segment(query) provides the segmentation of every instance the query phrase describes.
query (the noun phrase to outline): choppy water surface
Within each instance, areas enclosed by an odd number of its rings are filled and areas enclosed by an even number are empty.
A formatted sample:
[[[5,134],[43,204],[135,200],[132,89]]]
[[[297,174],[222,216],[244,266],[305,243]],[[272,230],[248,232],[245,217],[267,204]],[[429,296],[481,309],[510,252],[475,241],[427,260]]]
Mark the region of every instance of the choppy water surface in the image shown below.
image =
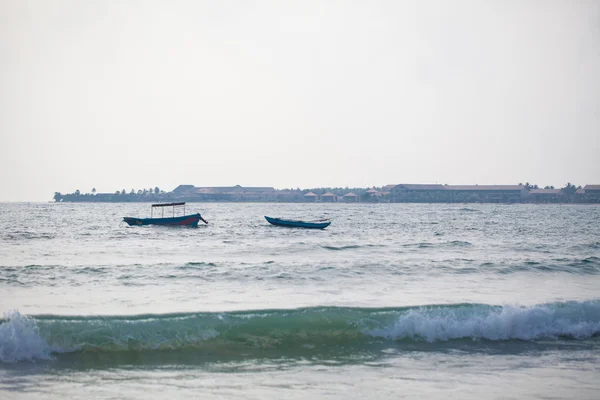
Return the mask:
[[[261,398],[390,398],[447,397],[452,394],[465,398],[600,398],[600,206],[333,204],[198,204],[187,205],[190,212],[200,212],[211,224],[197,228],[131,227],[119,223],[122,216],[147,216],[149,204],[0,204],[0,397],[5,398],[52,398],[93,396],[100,398],[147,398],[148,393],[165,398],[190,396]],[[262,216],[332,218],[332,226],[322,231],[281,228],[269,225]]]

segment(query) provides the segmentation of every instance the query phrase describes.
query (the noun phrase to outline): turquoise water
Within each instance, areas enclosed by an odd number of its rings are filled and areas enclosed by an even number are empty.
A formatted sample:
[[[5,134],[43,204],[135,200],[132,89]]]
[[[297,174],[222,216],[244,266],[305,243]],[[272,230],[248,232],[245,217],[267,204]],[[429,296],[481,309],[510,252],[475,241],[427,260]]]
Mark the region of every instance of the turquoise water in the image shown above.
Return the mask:
[[[368,204],[188,204],[189,212],[200,212],[210,223],[197,229],[125,226],[120,217],[149,215],[149,204],[0,204],[0,398],[62,398],[66,397],[131,398],[215,397],[220,398],[448,398],[600,398],[600,208],[596,206]],[[297,218],[332,218],[332,226],[322,231],[280,228],[269,225],[263,215]]]

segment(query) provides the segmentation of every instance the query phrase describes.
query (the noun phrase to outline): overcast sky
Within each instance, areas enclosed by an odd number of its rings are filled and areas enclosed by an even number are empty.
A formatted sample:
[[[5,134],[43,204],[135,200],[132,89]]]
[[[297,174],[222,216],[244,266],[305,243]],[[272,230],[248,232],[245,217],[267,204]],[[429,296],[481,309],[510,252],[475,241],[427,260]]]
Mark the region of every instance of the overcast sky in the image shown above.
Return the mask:
[[[170,190],[179,184],[296,187],[346,186],[363,187],[397,183],[512,184],[527,181],[541,185],[600,184],[600,1],[553,0],[393,1],[213,1],[0,0],[0,201],[50,201],[54,191],[110,192],[153,187]]]

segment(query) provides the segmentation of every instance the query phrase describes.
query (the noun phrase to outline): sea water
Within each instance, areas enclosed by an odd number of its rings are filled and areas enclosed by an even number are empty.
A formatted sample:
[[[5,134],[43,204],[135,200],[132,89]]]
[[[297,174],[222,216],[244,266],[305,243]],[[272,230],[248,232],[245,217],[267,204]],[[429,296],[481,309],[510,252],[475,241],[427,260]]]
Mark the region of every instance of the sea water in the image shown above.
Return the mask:
[[[209,223],[198,228],[130,227],[120,222],[123,216],[149,217],[149,204],[13,203],[0,206],[0,398],[90,398],[299,398],[409,398],[600,399],[600,207],[591,205],[371,204],[189,203],[188,212],[200,212]],[[325,231],[273,227],[264,220],[264,215],[295,218],[330,218],[333,222]]]

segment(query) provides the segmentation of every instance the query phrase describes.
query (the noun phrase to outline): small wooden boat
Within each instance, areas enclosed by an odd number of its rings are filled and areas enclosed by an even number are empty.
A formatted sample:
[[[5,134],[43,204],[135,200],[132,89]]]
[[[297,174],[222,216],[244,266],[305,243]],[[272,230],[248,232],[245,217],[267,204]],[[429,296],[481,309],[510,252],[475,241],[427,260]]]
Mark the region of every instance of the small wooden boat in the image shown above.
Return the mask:
[[[152,204],[151,209],[151,218],[146,218],[124,217],[123,221],[132,226],[154,225],[177,226],[182,226],[197,227],[200,220],[207,224],[209,223],[202,218],[199,213],[189,215],[185,215],[185,202],[178,203]],[[164,207],[173,207],[173,213],[171,217],[164,217]],[[160,208],[162,212],[160,218],[153,218],[154,208]],[[183,207],[182,215],[179,216],[175,216],[176,207]]]
[[[332,221],[325,219],[314,221],[307,221],[295,220],[276,218],[265,216],[265,219],[270,223],[274,225],[286,227],[292,227],[314,229],[323,229],[330,225]]]

